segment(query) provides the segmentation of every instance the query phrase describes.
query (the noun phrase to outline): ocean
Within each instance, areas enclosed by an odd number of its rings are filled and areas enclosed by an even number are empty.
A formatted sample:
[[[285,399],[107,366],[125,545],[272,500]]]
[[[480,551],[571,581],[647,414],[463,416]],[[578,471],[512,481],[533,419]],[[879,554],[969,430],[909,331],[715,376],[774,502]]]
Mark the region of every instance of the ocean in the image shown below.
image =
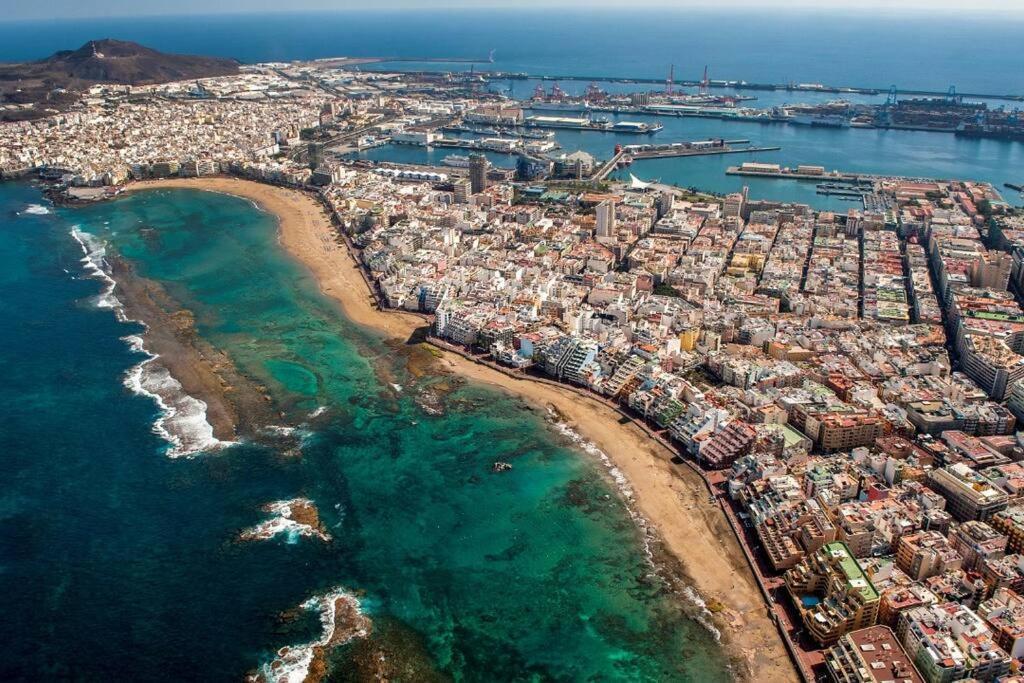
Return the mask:
[[[33,184],[0,184],[0,274],[4,289],[0,354],[6,361],[0,392],[0,467],[6,476],[0,506],[0,638],[5,644],[0,679],[234,680],[274,663],[301,673],[329,619],[324,606],[340,597],[373,625],[370,633],[331,651],[338,680],[363,680],[383,659],[401,680],[727,680],[730,674],[712,632],[699,623],[701,608],[669,589],[646,556],[645,541],[602,463],[579,452],[572,433],[519,401],[446,375],[427,373],[415,350],[386,346],[373,334],[349,324],[306,272],[277,246],[275,220],[240,198],[193,191],[154,191],[80,209],[49,208]],[[243,442],[197,453],[181,447],[202,424],[174,420],[130,378],[158,372],[138,346],[139,324],[118,318],[118,291],[90,266],[108,267],[113,258],[128,259],[137,276],[162,287],[175,306],[191,313],[196,333],[268,392],[277,418]],[[279,517],[281,506],[307,499],[319,509],[319,533]],[[512,471],[492,473],[494,461],[510,462]]]
[[[814,82],[886,89],[891,85],[944,91],[953,83],[961,92],[1024,93],[1024,72],[1020,69],[1019,36],[1024,24],[1023,15],[944,14],[940,12],[856,12],[735,9],[731,10],[654,8],[642,6],[626,9],[594,9],[586,11],[539,7],[533,10],[439,9],[144,18],[107,18],[66,21],[0,22],[0,60],[35,59],[103,36],[134,40],[161,50],[232,57],[245,62],[318,58],[336,56],[485,58],[494,49],[493,69],[541,74],[665,78],[670,64],[675,64],[677,78],[700,79],[707,64],[711,78],[784,83]]]
[[[403,62],[369,65],[365,69],[497,70],[542,75],[665,78],[674,64],[676,79],[700,79],[706,65],[711,79],[780,83],[821,83],[839,86],[918,89],[996,94],[1024,94],[1024,71],[1020,67],[1019,37],[1024,27],[1024,15],[980,15],[910,12],[874,12],[680,9],[639,7],[628,10],[419,10],[143,18],[110,18],[70,21],[0,22],[0,60],[37,59],[102,36],[138,41],[161,50],[232,57],[247,62],[353,56],[480,58],[494,50],[494,64]],[[557,139],[565,151],[586,150],[602,160],[611,157],[615,145],[649,141],[670,142],[711,138],[748,139],[759,146],[781,146],[778,152],[638,161],[628,170],[640,178],[725,194],[749,185],[751,197],[807,203],[817,208],[843,211],[859,204],[817,194],[814,183],[726,176],[727,167],[751,160],[792,166],[807,164],[845,171],[937,178],[973,179],[993,183],[1012,204],[1024,205],[1024,197],[1002,185],[1024,182],[1024,143],[960,138],[948,133],[862,129],[841,130],[696,119],[662,118],[665,129],[653,137],[557,131]],[[418,163],[437,163],[450,152],[388,146],[367,151],[367,158]],[[742,91],[759,99],[744,104],[759,107],[830,100],[840,96],[823,93]],[[537,81],[493,84],[519,99],[529,97]],[[613,92],[660,89],[662,85],[598,83]],[[569,92],[583,91],[586,81],[560,83]],[[511,156],[492,155],[493,164],[514,166]],[[1020,107],[1020,103],[992,100],[989,106]],[[881,97],[846,96],[857,101],[885,101]]]

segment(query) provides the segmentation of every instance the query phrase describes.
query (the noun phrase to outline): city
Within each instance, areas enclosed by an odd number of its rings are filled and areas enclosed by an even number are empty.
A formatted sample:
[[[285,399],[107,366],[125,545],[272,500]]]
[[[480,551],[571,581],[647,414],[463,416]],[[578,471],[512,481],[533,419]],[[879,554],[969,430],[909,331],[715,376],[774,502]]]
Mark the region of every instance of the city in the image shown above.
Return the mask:
[[[810,160],[794,169],[747,160],[729,168],[734,175],[797,176],[849,201],[845,212],[750,196],[748,188],[724,196],[637,178],[628,168],[636,159],[758,153],[746,140],[648,141],[661,128],[656,119],[612,120],[571,112],[584,100],[540,92],[524,103],[483,88],[474,76],[361,71],[364,61],[341,59],[242,65],[240,74],[146,86],[96,85],[68,109],[0,126],[0,178],[39,178],[58,205],[89,206],[168,178],[230,177],[298,190],[324,208],[333,227],[327,250],[344,249],[357,264],[377,308],[421,316],[424,343],[507,375],[547,383],[601,402],[675,454],[674,467],[696,472],[739,543],[771,619],[804,681],[1014,681],[1024,656],[1024,445],[1017,425],[1024,417],[1024,215],[989,182],[832,172]],[[722,101],[708,93],[707,75],[687,102],[671,100],[673,84],[632,99],[627,112],[711,116]],[[562,146],[552,131],[562,128],[639,136],[637,145],[615,145],[604,159]],[[367,159],[360,152],[385,146],[465,149],[436,165]],[[1019,135],[1016,117],[1002,118],[963,131],[1011,137]],[[494,155],[511,157],[515,167],[494,165]]]

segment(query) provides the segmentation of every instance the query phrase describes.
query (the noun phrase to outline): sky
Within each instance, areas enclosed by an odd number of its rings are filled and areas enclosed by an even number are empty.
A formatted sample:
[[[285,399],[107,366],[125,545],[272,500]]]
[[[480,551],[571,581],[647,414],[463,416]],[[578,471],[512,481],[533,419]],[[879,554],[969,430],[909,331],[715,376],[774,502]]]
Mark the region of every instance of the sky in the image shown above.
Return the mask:
[[[8,21],[136,16],[297,11],[409,9],[429,9],[445,7],[512,7],[523,10],[557,7],[587,9],[595,7],[635,7],[642,5],[681,9],[699,7],[719,9],[730,8],[783,9],[824,11],[831,10],[863,12],[885,10],[960,12],[976,15],[980,12],[1024,15],[1024,0],[860,0],[628,0],[485,0],[290,0],[177,0],[171,2],[157,0],[0,0],[0,19]]]

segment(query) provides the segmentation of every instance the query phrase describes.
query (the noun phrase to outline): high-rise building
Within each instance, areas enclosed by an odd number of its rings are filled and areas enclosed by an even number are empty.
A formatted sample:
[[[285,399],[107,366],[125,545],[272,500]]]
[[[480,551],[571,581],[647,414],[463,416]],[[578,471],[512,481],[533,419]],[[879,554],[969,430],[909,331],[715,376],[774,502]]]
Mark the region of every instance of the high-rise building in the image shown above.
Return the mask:
[[[487,174],[489,163],[486,157],[481,154],[472,154],[470,157],[470,181],[472,194],[476,194],[484,191],[487,186]]]
[[[927,578],[960,568],[964,559],[956,550],[951,547],[949,541],[940,533],[933,531],[922,531],[917,533],[901,536],[897,544],[896,555],[897,566],[915,581],[922,581]]]
[[[598,240],[614,238],[615,233],[615,204],[614,200],[609,199],[603,201],[596,206],[596,235]]]
[[[964,605],[949,602],[941,604],[916,607],[902,612],[895,633],[926,683],[943,683],[970,678],[986,681],[993,681],[1009,672],[1011,659],[996,643],[991,629],[976,613]]]
[[[674,202],[674,195],[669,192],[662,192],[658,197],[656,207],[657,213],[657,217],[660,218],[666,215],[672,210]]]
[[[468,203],[471,190],[471,182],[466,179],[458,179],[453,182],[454,200],[456,204],[464,204]]]
[[[928,473],[928,485],[946,499],[948,512],[959,521],[978,520],[985,521],[1008,506],[1008,495],[972,469],[964,463],[956,463],[945,467],[932,470]]]
[[[732,193],[727,195],[723,203],[723,216],[728,218],[731,217],[737,218],[741,217],[744,203],[742,195],[739,193]]]

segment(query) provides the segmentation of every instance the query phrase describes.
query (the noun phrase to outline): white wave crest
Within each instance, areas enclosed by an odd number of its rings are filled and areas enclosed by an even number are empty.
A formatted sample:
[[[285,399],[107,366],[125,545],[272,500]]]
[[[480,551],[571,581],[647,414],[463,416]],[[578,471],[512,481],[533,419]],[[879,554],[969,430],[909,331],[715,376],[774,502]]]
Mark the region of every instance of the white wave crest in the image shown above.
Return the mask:
[[[123,305],[115,295],[116,283],[108,273],[108,265],[106,261],[106,248],[104,243],[93,235],[83,231],[77,225],[72,227],[71,234],[83,250],[84,256],[80,260],[89,277],[102,281],[105,285],[103,291],[91,300],[97,307],[113,310],[118,320],[122,322],[129,322],[123,311]]]
[[[39,215],[49,215],[52,211],[47,207],[40,204],[30,204],[18,214]]]
[[[288,544],[294,544],[302,537],[317,538],[323,541],[331,541],[330,535],[320,529],[309,524],[298,521],[294,517],[296,508],[305,507],[315,509],[313,502],[303,497],[289,500],[277,501],[267,504],[262,508],[272,517],[240,533],[239,539],[244,541],[253,540],[267,540],[279,534],[286,534]]]
[[[697,621],[702,626],[713,636],[716,641],[720,641],[721,635],[719,629],[713,624],[713,615],[707,607],[706,602],[695,589],[690,586],[685,586],[682,592],[689,603],[690,609],[686,610],[690,617]]]
[[[153,431],[170,444],[167,454],[171,457],[191,456],[200,452],[218,449],[235,442],[217,440],[213,435],[213,428],[206,419],[206,403],[185,393],[182,386],[158,360],[158,356],[149,352],[145,347],[143,337],[139,335],[128,335],[122,338],[134,352],[145,354],[147,358],[127,371],[123,383],[134,393],[152,398],[160,408],[161,414],[154,424]],[[84,255],[81,262],[89,276],[105,283],[103,291],[92,300],[97,307],[112,310],[119,322],[143,323],[127,318],[122,302],[115,296],[116,282],[108,273],[109,267],[106,260],[106,246],[103,241],[76,225],[71,228],[71,235],[82,248]]]
[[[154,423],[152,430],[171,445],[166,454],[170,457],[186,457],[226,447],[236,442],[219,440],[213,435],[213,428],[206,418],[207,403],[184,392],[183,387],[159,361],[158,356],[150,354],[143,346],[140,350],[148,355],[147,359],[129,369],[124,380],[124,385],[136,394],[153,398],[162,412]]]
[[[604,466],[620,492],[628,500],[633,500],[634,494],[628,480],[609,457],[593,443],[587,440],[569,425],[557,419],[557,415],[549,409],[549,414],[556,430],[584,452],[598,459]]]
[[[371,628],[371,620],[362,612],[359,600],[353,595],[340,587],[325,594],[314,597],[302,604],[302,609],[318,611],[323,629],[321,636],[316,640],[306,644],[282,647],[278,650],[274,659],[261,667],[254,676],[249,677],[250,681],[261,683],[302,683],[309,680],[312,665],[316,657],[322,657],[323,650],[343,644],[355,638],[367,637]],[[339,617],[345,618],[347,623],[339,623]]]

